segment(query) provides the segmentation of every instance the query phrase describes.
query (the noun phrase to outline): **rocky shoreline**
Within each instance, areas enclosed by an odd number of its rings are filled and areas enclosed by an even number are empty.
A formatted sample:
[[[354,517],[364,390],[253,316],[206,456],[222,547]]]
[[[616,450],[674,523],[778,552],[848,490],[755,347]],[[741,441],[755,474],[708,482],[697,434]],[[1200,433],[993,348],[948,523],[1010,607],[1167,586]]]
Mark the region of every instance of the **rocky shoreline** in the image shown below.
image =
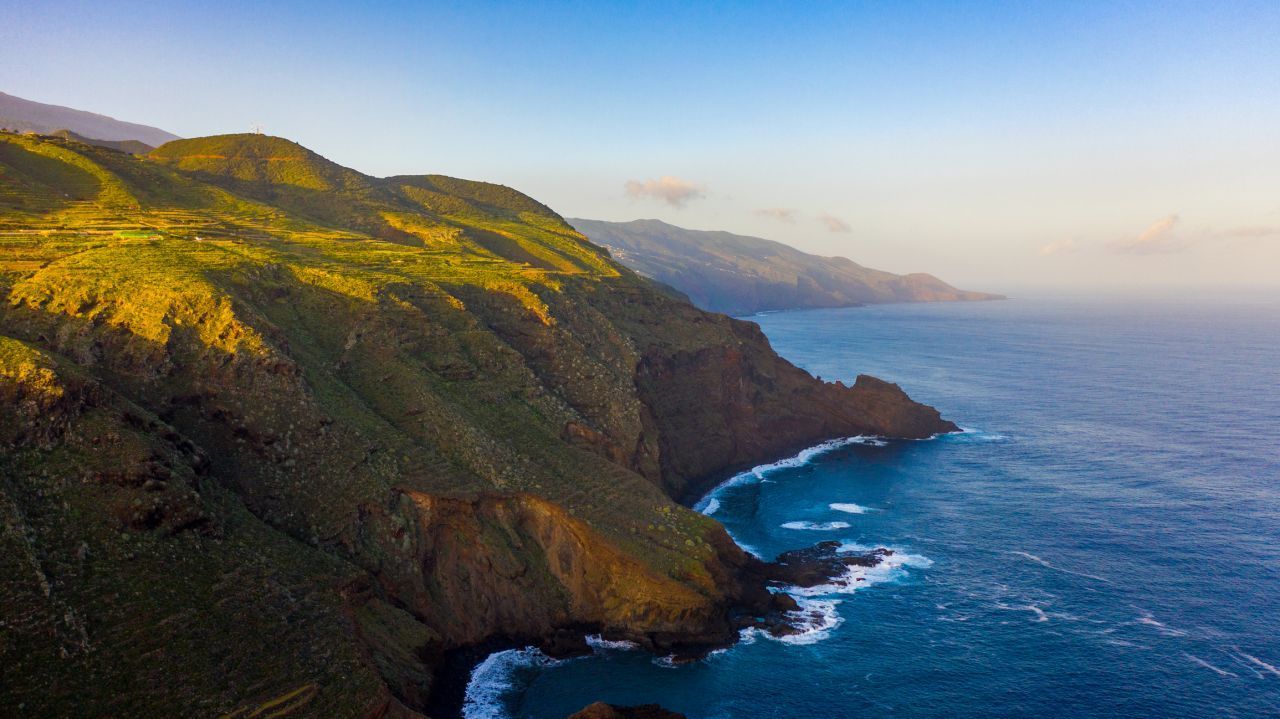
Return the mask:
[[[643,650],[669,657],[675,664],[698,661],[713,652],[730,647],[738,642],[743,630],[756,629],[779,638],[804,632],[802,608],[783,587],[809,588],[837,581],[852,567],[875,567],[894,551],[880,548],[860,553],[840,553],[840,542],[824,541],[810,547],[783,552],[772,562],[757,561],[744,570],[751,585],[759,589],[741,604],[727,607],[725,619],[732,632],[723,636],[715,629],[693,628],[686,637],[674,632],[662,635],[603,632],[596,626],[564,627],[546,636],[525,638],[497,638],[448,652],[436,672],[433,686],[438,688],[425,705],[429,716],[462,718],[468,685],[474,670],[495,652],[534,646],[551,659],[566,659],[590,655],[594,651],[587,638],[595,635],[607,641],[628,642]],[[633,708],[615,707],[598,702],[572,716],[579,719],[605,717],[681,717],[654,704]]]
[[[551,659],[567,659],[591,655],[594,651],[587,638],[594,636],[607,641],[631,643],[638,649],[669,658],[674,663],[693,662],[738,643],[744,631],[754,629],[778,638],[804,633],[806,620],[801,605],[784,589],[791,587],[804,589],[843,582],[851,567],[873,568],[895,553],[892,549],[882,547],[860,552],[841,552],[842,543],[830,540],[781,553],[771,562],[746,554],[736,578],[743,589],[737,601],[724,607],[723,622],[712,626],[693,626],[687,632],[637,633],[604,630],[596,625],[563,626],[544,636],[520,638],[498,638],[449,651],[437,671],[432,685],[437,688],[425,708],[431,716],[462,718],[466,694],[473,671],[493,653],[532,646]],[[569,717],[573,719],[616,717],[682,717],[655,704],[638,707],[619,707],[598,702]],[[725,480],[744,470],[736,469],[730,473],[719,473],[695,483],[704,487],[703,494],[684,501],[689,506],[696,504]]]

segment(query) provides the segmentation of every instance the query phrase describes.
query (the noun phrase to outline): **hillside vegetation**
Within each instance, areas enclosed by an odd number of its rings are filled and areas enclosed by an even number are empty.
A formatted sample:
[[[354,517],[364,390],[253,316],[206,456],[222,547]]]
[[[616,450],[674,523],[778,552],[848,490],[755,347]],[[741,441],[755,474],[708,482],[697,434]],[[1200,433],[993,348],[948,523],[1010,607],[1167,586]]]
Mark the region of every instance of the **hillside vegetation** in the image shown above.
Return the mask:
[[[925,272],[900,275],[868,268],[842,257],[824,257],[808,254],[779,242],[720,231],[687,230],[654,219],[619,223],[574,218],[568,222],[595,242],[608,248],[616,260],[644,275],[676,289],[704,309],[735,315],[746,315],[760,311],[849,306],[869,303],[959,301],[1003,299],[999,295],[958,289]]]
[[[864,432],[916,437],[954,428],[892,385],[862,377],[854,388],[819,382],[775,355],[755,325],[699,311],[620,266],[547,207],[507,187],[438,176],[368,177],[278,137],[237,135],[174,141],[141,158],[63,137],[0,134],[0,664],[0,703],[20,716],[416,716],[448,703],[439,672],[456,650],[492,642],[537,642],[591,629],[663,650],[730,639],[730,612],[762,594],[743,571],[751,562],[715,522],[674,501],[705,489],[717,474],[834,435]]]

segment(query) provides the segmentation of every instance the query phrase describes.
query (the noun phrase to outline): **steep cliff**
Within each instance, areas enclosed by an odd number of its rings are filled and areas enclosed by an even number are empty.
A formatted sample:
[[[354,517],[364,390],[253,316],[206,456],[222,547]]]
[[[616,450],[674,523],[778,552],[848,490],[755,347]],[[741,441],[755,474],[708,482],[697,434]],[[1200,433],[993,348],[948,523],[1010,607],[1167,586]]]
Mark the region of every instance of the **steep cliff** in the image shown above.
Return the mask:
[[[736,547],[717,523],[678,504],[721,472],[835,435],[868,433],[920,438],[955,427],[885,382],[863,377],[851,388],[819,382],[775,355],[755,325],[699,311],[616,264],[548,208],[508,188],[435,176],[376,179],[336,165],[286,140],[250,135],[173,142],[142,159],[66,139],[0,135],[0,573],[0,699],[20,716],[201,715],[411,716],[438,702],[437,671],[452,650],[497,641],[539,642],[589,628],[669,651],[731,640],[735,610],[768,608],[759,564]]]

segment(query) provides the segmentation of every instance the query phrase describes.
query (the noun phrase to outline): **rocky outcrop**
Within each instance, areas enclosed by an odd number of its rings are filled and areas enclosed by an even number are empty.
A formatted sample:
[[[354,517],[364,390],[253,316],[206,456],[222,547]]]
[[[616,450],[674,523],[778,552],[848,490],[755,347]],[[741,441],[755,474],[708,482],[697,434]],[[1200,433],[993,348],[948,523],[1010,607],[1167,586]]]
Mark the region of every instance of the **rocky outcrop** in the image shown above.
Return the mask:
[[[496,634],[535,642],[552,636],[561,626],[589,626],[661,649],[659,637],[694,632],[720,619],[717,614],[715,587],[678,583],[618,549],[611,540],[558,505],[530,494],[484,495],[471,499],[445,498],[402,490],[390,507],[363,511],[353,553],[380,557],[379,563],[369,569],[389,595],[395,596],[449,647],[478,643]],[[721,560],[709,545],[702,551],[708,563]]]
[[[624,706],[612,705],[601,702],[596,702],[573,714],[567,719],[684,719],[685,715],[667,710],[656,704],[650,704],[634,706]]]

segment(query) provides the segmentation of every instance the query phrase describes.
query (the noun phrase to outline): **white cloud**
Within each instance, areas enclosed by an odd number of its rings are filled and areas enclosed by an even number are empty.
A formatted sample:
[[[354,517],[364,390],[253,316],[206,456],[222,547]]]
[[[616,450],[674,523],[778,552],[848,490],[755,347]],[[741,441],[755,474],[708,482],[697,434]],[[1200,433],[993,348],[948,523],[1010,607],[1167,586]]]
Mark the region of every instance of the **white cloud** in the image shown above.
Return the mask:
[[[1046,244],[1039,249],[1039,255],[1046,256],[1075,252],[1080,249],[1080,244],[1074,239],[1065,239]]]
[[[678,208],[684,207],[689,201],[705,197],[705,188],[695,183],[674,176],[664,176],[658,180],[651,179],[642,181],[632,180],[627,181],[624,186],[627,195],[634,198],[648,198],[657,199]]]
[[[819,216],[819,220],[827,227],[828,231],[835,233],[847,233],[851,231],[851,227],[844,220],[829,214],[823,214]]]
[[[1171,214],[1151,224],[1136,237],[1121,239],[1110,244],[1116,251],[1137,254],[1151,254],[1177,251],[1183,248],[1174,235],[1175,228],[1179,222],[1179,217],[1175,214]]]
[[[765,208],[756,210],[757,215],[774,219],[791,224],[795,222],[798,213],[797,210],[786,208],[774,207],[776,208]]]

